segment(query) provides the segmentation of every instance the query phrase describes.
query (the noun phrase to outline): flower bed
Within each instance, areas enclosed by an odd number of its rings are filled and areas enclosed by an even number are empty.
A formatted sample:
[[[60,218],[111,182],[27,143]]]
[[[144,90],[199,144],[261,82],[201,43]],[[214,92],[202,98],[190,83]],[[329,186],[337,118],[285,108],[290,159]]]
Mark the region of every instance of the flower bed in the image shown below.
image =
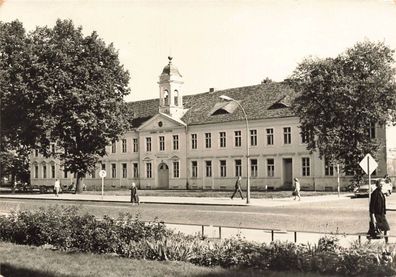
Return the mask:
[[[100,220],[89,214],[80,215],[75,207],[68,208],[55,206],[43,209],[13,213],[8,217],[0,216],[0,239],[14,243],[41,246],[49,246],[60,250],[86,252],[104,254],[112,254],[137,259],[181,261],[207,266],[221,266],[227,268],[254,268],[262,270],[277,270],[349,275],[361,276],[365,275],[388,276],[396,274],[396,265],[394,261],[395,250],[384,250],[383,245],[376,244],[354,245],[349,248],[343,248],[339,246],[337,237],[331,236],[319,239],[318,245],[308,245],[283,242],[275,242],[268,244],[249,242],[240,238],[236,238],[217,241],[202,240],[198,237],[175,233],[166,229],[164,224],[157,221],[149,223],[142,222],[138,216],[134,217],[129,214],[122,214],[116,219],[106,217]]]

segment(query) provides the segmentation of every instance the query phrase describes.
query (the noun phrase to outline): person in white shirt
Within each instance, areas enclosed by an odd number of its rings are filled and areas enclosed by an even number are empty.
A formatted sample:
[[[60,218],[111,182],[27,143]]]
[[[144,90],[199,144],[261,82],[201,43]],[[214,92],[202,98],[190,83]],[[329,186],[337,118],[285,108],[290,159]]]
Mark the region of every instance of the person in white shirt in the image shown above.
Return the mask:
[[[301,187],[300,186],[299,180],[296,178],[294,178],[294,199],[295,201],[297,196],[299,198],[299,202],[301,200],[300,191]]]
[[[56,179],[54,186],[54,191],[56,196],[59,197],[60,186],[60,182],[59,179]]]

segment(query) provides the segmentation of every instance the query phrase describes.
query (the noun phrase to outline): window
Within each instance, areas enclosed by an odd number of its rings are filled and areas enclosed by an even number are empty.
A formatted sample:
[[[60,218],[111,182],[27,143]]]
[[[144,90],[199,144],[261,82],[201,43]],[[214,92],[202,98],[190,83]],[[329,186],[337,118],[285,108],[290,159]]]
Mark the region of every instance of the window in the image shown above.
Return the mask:
[[[146,165],[146,178],[152,178],[152,166],[151,162],[147,162]]]
[[[179,136],[177,135],[173,135],[173,150],[178,150],[179,148]]]
[[[253,177],[257,177],[258,175],[258,166],[257,159],[251,159],[250,162],[251,172],[251,176]]]
[[[55,174],[55,165],[52,165],[51,168],[51,178],[55,178],[56,177]]]
[[[43,178],[47,178],[47,168],[45,164],[43,167]]]
[[[96,178],[95,174],[95,170],[94,168],[91,172],[91,178]]]
[[[138,140],[139,139],[135,138],[133,140],[133,152],[138,152]]]
[[[122,152],[125,153],[127,152],[127,140],[126,139],[122,139]]]
[[[106,164],[101,164],[101,169],[105,171],[106,171]]]
[[[178,97],[179,95],[178,90],[174,90],[174,105],[177,106],[178,106]]]
[[[198,174],[198,165],[197,161],[192,161],[192,166],[191,170],[192,168],[191,175],[192,177],[196,178]]]
[[[116,143],[114,140],[112,143],[112,153],[116,153]]]
[[[368,130],[368,134],[370,139],[375,139],[376,137],[376,125],[375,123],[371,123]]]
[[[250,142],[251,146],[257,146],[257,130],[253,129],[255,130],[250,130]]]
[[[174,178],[178,178],[180,177],[179,162],[180,161],[174,161],[173,164],[173,176]]]
[[[242,163],[240,159],[236,159],[238,160],[235,160],[235,176],[237,177],[242,175]]]
[[[38,149],[35,149],[34,154],[35,152],[35,157],[38,157],[39,153]]]
[[[146,137],[146,151],[149,152],[151,151],[151,137]]]
[[[273,145],[274,143],[274,132],[273,128],[268,128],[267,130],[266,128],[267,140],[267,145]]]
[[[112,178],[116,178],[116,164],[113,163],[112,166]]]
[[[54,154],[55,154],[55,144],[51,144],[51,153]],[[54,176],[54,178],[55,178],[55,177]]]
[[[126,163],[122,163],[122,176],[123,178],[127,178],[127,164]]]
[[[335,172],[335,167],[331,164],[329,160],[325,158],[325,176],[334,176]]]
[[[212,161],[205,161],[205,172],[206,177],[212,177]]]
[[[207,148],[211,148],[211,133],[205,133],[205,147]]]
[[[34,170],[35,174],[35,176],[34,174],[35,178],[38,178],[39,168],[36,164],[35,168],[35,172]]]
[[[275,168],[274,159],[267,159],[267,176],[270,177],[274,177],[274,170]]]
[[[222,177],[226,177],[226,160],[220,160],[220,176]]]
[[[284,138],[284,144],[291,144],[291,127],[285,127],[283,128]]]
[[[197,149],[197,134],[191,134],[191,141],[192,149]]]
[[[138,178],[139,176],[138,163],[133,163],[133,176],[134,178]]]
[[[226,146],[226,132],[220,132],[220,146],[221,148],[225,148]]]
[[[64,178],[67,178],[68,174],[66,169],[63,170],[64,174]]]
[[[304,157],[306,158],[302,158],[302,176],[310,176],[310,158]]]
[[[235,136],[235,147],[241,147],[241,131],[236,131],[234,132]]]
[[[165,137],[163,136],[159,136],[159,150],[161,151],[165,151]]]

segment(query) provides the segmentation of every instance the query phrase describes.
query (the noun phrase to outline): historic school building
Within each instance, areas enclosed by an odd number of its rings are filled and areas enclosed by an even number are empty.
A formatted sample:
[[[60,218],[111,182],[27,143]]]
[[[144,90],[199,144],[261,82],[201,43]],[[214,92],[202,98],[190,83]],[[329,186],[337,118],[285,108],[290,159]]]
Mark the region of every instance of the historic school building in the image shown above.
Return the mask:
[[[109,188],[114,187],[129,187],[133,181],[142,189],[196,189],[213,190],[232,189],[237,176],[242,175],[244,182],[242,187],[246,188],[246,175],[250,175],[251,189],[269,189],[290,188],[294,177],[299,178],[303,189],[320,190],[337,190],[337,175],[336,168],[321,160],[316,153],[310,154],[306,149],[305,138],[300,135],[299,120],[292,112],[290,107],[293,91],[283,83],[271,82],[250,86],[216,91],[212,89],[204,93],[184,96],[182,75],[169,57],[169,63],[164,67],[159,79],[159,98],[128,103],[133,111],[131,128],[120,140],[107,147],[107,156],[103,157],[96,170],[87,175],[84,181],[88,188],[101,185],[101,180],[98,175],[100,169],[106,170],[105,186]],[[31,156],[31,181],[33,185],[53,184],[56,178],[60,179],[63,185],[70,184],[74,176],[64,171],[60,160],[44,158],[36,152]],[[383,144],[382,154],[377,161],[379,165],[376,175],[381,177],[386,174],[396,177],[396,128],[392,126],[371,126],[370,135],[381,140]],[[341,176],[341,187],[348,185],[349,176]],[[247,129],[244,111],[248,120]],[[227,97],[236,101],[226,101]],[[247,149],[249,154],[247,163]]]

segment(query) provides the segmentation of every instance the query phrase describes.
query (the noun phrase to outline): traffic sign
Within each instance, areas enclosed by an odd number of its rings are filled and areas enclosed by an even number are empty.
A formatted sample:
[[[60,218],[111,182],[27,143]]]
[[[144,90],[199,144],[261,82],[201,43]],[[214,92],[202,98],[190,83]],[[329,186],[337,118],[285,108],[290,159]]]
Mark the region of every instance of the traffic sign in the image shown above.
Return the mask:
[[[103,178],[106,177],[107,174],[105,170],[100,170],[99,173],[99,177]]]
[[[361,161],[359,164],[362,169],[363,169],[366,174],[371,175],[378,166],[378,164],[370,154],[367,154]]]

